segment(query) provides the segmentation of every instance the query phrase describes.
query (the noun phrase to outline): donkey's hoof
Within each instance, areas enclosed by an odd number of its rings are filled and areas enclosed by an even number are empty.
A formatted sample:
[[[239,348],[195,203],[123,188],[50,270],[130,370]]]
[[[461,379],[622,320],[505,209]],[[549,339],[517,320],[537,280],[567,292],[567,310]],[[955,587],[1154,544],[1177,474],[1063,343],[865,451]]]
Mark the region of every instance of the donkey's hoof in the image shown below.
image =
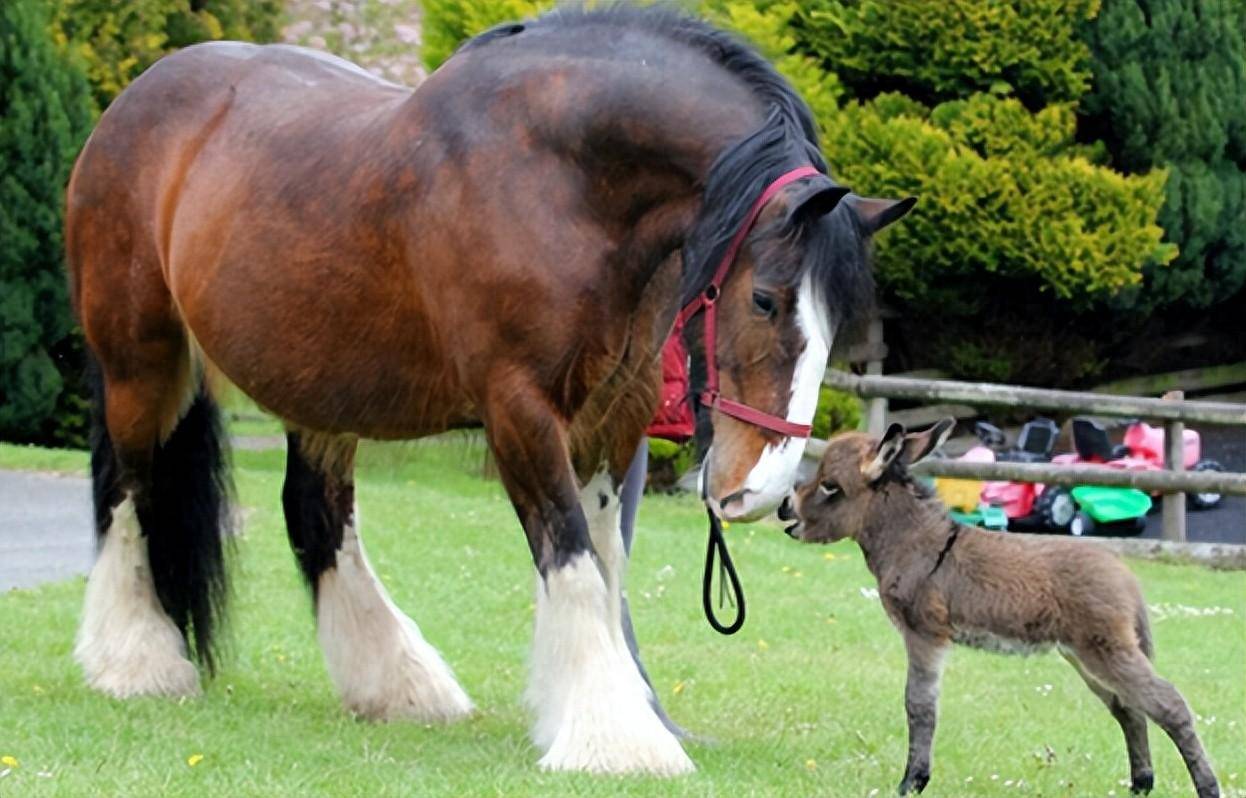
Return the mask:
[[[1131,783],[1131,792],[1136,795],[1144,795],[1150,793],[1154,785],[1154,779],[1153,772],[1148,771],[1133,775]]]
[[[915,770],[916,771],[907,770],[898,788],[898,794],[901,796],[907,795],[910,791],[920,794],[928,783],[930,776],[929,770],[925,769]]]

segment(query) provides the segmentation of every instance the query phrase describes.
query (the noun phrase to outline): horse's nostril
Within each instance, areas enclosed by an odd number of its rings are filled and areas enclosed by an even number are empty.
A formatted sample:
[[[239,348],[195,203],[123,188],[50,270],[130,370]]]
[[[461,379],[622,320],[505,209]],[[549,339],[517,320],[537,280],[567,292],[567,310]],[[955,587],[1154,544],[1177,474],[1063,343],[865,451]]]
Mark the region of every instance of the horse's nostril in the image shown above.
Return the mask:
[[[795,516],[791,502],[790,497],[785,497],[781,503],[777,511],[778,518],[783,521],[795,520]]]

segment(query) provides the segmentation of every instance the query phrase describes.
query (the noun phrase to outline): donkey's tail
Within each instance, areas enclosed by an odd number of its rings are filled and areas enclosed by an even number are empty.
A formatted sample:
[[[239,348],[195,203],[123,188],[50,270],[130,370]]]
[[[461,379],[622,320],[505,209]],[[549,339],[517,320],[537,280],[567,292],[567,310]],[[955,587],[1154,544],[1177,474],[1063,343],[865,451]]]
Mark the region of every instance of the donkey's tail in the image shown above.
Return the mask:
[[[1152,637],[1145,602],[1139,601],[1135,619],[1135,629],[1139,644],[1142,651],[1148,659],[1153,659],[1154,650]]]
[[[226,573],[226,551],[230,522],[229,499],[232,493],[228,457],[217,407],[201,380],[193,400],[167,440],[155,446],[150,471],[135,507],[142,533],[146,540],[152,579],[161,606],[186,639],[191,654],[212,675],[218,661],[217,633],[223,622],[229,591]],[[97,535],[104,536],[121,487],[119,465],[104,420],[104,381],[93,363],[90,374],[94,397],[91,452]]]

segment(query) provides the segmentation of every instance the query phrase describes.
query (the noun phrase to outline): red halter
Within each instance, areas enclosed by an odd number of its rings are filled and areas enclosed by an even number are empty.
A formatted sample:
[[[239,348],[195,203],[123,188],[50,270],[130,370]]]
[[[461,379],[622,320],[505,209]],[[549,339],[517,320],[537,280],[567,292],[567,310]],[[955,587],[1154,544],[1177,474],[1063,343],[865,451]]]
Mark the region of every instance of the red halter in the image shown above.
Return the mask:
[[[721,396],[719,392],[719,377],[716,365],[716,303],[721,294],[721,287],[747,236],[764,206],[779,190],[798,179],[822,174],[811,166],[804,166],[785,173],[769,184],[753,204],[727,248],[709,285],[680,311],[676,321],[676,331],[682,330],[687,321],[701,311],[705,310],[704,331],[704,345],[707,377],[705,389],[699,397],[702,404],[745,422],[791,437],[809,437],[812,425],[795,423]]]

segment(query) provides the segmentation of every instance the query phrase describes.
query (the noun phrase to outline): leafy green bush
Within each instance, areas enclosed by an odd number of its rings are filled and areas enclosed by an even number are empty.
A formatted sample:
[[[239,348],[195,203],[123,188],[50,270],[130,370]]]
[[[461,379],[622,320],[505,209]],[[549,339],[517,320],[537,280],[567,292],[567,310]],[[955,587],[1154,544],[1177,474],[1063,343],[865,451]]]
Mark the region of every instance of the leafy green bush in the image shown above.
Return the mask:
[[[696,464],[695,444],[691,441],[679,444],[661,438],[648,438],[649,457],[648,462],[648,490],[660,492],[667,492],[674,489],[679,478]]]
[[[883,95],[871,102],[849,104],[825,122],[827,153],[841,180],[861,193],[886,196],[913,194],[921,198],[916,211],[880,239],[875,267],[881,289],[904,305],[939,303],[941,315],[978,315],[984,302],[1007,301],[997,277],[1022,280],[1022,291],[1046,292],[1079,308],[1088,308],[1121,290],[1139,284],[1144,264],[1171,261],[1176,249],[1161,242],[1163,232],[1153,220],[1163,197],[1163,172],[1127,177],[1087,160],[1088,150],[1073,144],[1075,120],[1068,106],[1054,106],[1030,115],[1013,99],[982,95],[946,103],[929,110],[898,95]]]
[[[79,66],[60,58],[50,35],[43,0],[8,0],[0,6],[0,109],[4,109],[0,133],[0,279],[0,437],[30,440],[55,427],[58,407],[72,413],[65,421],[73,432],[72,399],[63,396],[66,381],[77,375],[64,375],[57,357],[72,353],[72,319],[62,261],[62,196],[74,155],[89,131],[93,114],[89,86]]]
[[[0,106],[4,114],[0,135],[0,436],[80,446],[87,421],[82,342],[74,330],[63,267],[62,216],[65,187],[74,159],[89,130],[97,107],[102,108],[135,76],[167,51],[199,41],[218,38],[275,39],[283,0],[136,0],[124,3],[99,0],[8,0],[0,5]]]
[[[1016,93],[1034,108],[1055,101],[1077,100],[1085,91],[1089,76],[1086,47],[1075,34],[1077,22],[1093,16],[1100,0],[901,0],[804,0],[797,5],[800,44],[818,57],[862,98],[896,87],[926,103],[969,96],[976,92]]]
[[[1138,303],[1143,311],[1175,300],[1197,309],[1231,297],[1246,285],[1246,9],[1240,0],[1105,0],[1099,17],[1083,28],[1093,56],[1094,88],[1083,100],[1086,130],[1104,139],[1115,166],[1130,173],[1165,167],[1171,174],[1159,223],[1182,252],[1169,268],[1147,270],[1147,290]]]
[[[58,43],[84,61],[99,107],[105,107],[128,83],[165,53],[201,41],[219,39],[270,41],[276,39],[284,4],[282,0],[131,0],[121,3],[110,0],[52,0],[54,31]]]
[[[841,432],[860,429],[863,412],[862,401],[853,394],[839,391],[825,386],[820,389],[818,406],[812,424],[814,437],[826,439]]]
[[[878,240],[875,266],[882,295],[901,312],[899,347],[914,365],[937,365],[959,377],[1032,380],[1040,373],[1059,385],[1090,376],[1104,363],[1099,311],[1139,292],[1144,271],[1160,272],[1178,253],[1155,220],[1164,199],[1165,171],[1126,176],[1106,166],[1104,145],[1079,134],[1076,104],[1090,83],[1089,49],[1078,35],[1079,26],[1097,11],[1098,0],[1026,0],[927,2],[920,0],[807,0],[779,3],[719,0],[720,19],[752,20],[738,29],[751,39],[773,39],[773,25],[782,24],[795,35],[794,54],[808,57],[794,72],[786,60],[775,61],[804,97],[816,96],[822,86],[809,83],[807,60],[813,57],[822,72],[836,75],[843,95],[831,108],[816,107],[828,160],[840,180],[861,194],[920,197],[916,210]],[[1052,332],[1090,339],[1092,346],[1057,347],[1041,369],[1030,368],[1024,352],[1035,336]],[[1004,351],[998,341],[1015,340],[1016,346]]]

